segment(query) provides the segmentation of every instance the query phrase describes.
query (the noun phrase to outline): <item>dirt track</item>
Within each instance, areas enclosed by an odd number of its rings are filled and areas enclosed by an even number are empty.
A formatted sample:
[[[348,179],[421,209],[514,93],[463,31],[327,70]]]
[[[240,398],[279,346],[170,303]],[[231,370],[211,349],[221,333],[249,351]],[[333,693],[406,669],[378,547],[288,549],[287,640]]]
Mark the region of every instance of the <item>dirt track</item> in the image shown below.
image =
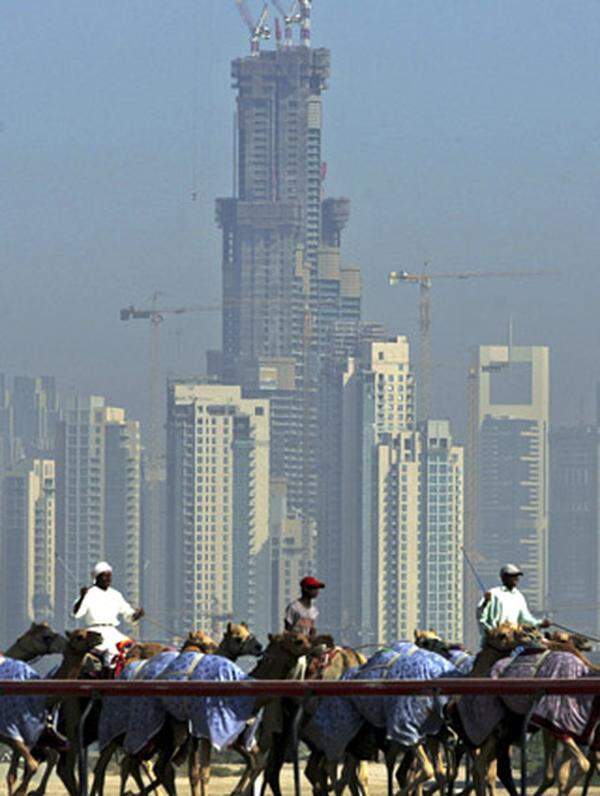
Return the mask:
[[[242,770],[238,767],[232,766],[228,768],[230,772],[230,776],[212,776],[210,786],[210,796],[226,796],[231,793],[238,779],[235,773]],[[385,767],[380,764],[371,764],[369,773],[370,785],[370,796],[385,796],[386,792],[385,781]],[[293,784],[291,766],[286,766],[282,780],[282,788],[285,796],[293,794]],[[119,789],[118,777],[111,775],[105,789],[105,796],[117,796]],[[48,796],[65,796],[65,790],[57,779],[53,777],[50,788],[47,792]],[[178,782],[178,791],[183,796],[189,794],[189,787],[185,778],[180,778]],[[0,793],[5,793],[5,784],[6,766],[1,765],[0,770]],[[308,796],[310,790],[308,783],[304,780],[302,791]],[[130,780],[129,786],[133,791],[133,782]],[[219,766],[218,773],[222,772],[223,768]]]

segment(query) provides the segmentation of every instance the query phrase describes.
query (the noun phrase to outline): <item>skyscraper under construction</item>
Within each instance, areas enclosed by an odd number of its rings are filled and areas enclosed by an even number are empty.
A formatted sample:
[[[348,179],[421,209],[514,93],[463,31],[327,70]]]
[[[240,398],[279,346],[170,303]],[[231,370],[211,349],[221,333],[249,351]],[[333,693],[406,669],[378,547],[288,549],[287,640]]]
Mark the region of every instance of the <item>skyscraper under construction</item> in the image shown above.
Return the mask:
[[[218,371],[224,382],[241,384],[246,393],[266,392],[271,400],[271,473],[287,481],[288,506],[302,517],[307,566],[313,557],[317,510],[318,450],[317,414],[320,370],[332,326],[339,321],[359,323],[361,290],[359,269],[342,267],[340,256],[341,233],[349,217],[348,199],[324,199],[323,190],[326,168],[322,154],[322,98],[330,73],[330,51],[310,48],[307,20],[310,2],[303,2],[301,19],[304,34],[300,45],[295,45],[289,36],[274,49],[259,52],[255,40],[252,55],[232,61],[233,86],[238,90],[235,129],[234,197],[217,199],[217,221],[223,232],[223,314],[222,347]]]

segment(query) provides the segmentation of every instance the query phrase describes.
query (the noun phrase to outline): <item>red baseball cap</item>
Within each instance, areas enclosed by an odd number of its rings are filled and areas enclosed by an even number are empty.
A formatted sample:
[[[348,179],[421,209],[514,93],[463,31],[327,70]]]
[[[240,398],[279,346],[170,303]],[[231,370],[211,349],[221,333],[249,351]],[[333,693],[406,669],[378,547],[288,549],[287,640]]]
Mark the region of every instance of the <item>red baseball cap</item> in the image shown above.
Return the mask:
[[[320,589],[325,588],[325,584],[321,582],[315,578],[311,576],[307,576],[300,581],[300,585],[301,589],[312,589],[310,588]]]

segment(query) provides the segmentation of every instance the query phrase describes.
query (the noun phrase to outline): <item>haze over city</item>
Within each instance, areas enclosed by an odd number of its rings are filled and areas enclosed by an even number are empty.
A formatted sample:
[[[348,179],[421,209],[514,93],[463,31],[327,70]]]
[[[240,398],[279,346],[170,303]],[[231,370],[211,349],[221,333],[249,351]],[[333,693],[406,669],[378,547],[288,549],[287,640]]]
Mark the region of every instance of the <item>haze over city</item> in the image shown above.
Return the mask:
[[[375,4],[327,0],[313,9],[313,43],[332,50],[332,73],[325,106],[323,155],[328,165],[326,192],[351,197],[352,209],[343,244],[344,260],[361,265],[364,282],[364,317],[382,321],[417,344],[418,290],[409,286],[389,291],[386,274],[393,268],[418,271],[426,260],[433,271],[559,269],[562,275],[546,279],[494,280],[441,284],[433,289],[433,361],[441,366],[434,373],[433,407],[437,416],[451,416],[464,437],[466,402],[464,369],[469,346],[505,340],[509,315],[513,318],[517,343],[550,345],[552,356],[552,419],[561,424],[591,415],[598,333],[592,297],[597,295],[599,111],[596,99],[596,49],[600,12],[597,3],[379,2]],[[213,197],[230,194],[233,96],[229,83],[229,61],[248,51],[248,37],[233,2],[85,3],[51,0],[42,4],[3,3],[2,47],[5,89],[0,114],[4,185],[1,209],[1,368],[10,373],[53,373],[63,388],[106,395],[141,419],[147,419],[148,331],[143,324],[120,324],[117,311],[130,303],[144,305],[155,290],[163,291],[163,304],[177,306],[220,299],[220,234],[214,222]],[[170,373],[204,373],[204,349],[218,346],[221,329],[218,312],[169,319],[163,329],[163,364]]]

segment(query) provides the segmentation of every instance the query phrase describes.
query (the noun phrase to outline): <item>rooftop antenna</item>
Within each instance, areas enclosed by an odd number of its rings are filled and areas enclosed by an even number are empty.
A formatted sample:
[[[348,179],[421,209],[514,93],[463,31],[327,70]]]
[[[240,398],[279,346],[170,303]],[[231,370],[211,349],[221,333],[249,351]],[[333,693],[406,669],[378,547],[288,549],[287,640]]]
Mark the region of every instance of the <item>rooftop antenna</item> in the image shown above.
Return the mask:
[[[254,57],[258,56],[260,52],[260,39],[270,39],[271,33],[267,23],[268,22],[269,8],[268,3],[265,2],[261,13],[256,24],[254,21],[246,0],[236,0],[236,4],[243,19],[251,34],[251,39],[250,54]]]

